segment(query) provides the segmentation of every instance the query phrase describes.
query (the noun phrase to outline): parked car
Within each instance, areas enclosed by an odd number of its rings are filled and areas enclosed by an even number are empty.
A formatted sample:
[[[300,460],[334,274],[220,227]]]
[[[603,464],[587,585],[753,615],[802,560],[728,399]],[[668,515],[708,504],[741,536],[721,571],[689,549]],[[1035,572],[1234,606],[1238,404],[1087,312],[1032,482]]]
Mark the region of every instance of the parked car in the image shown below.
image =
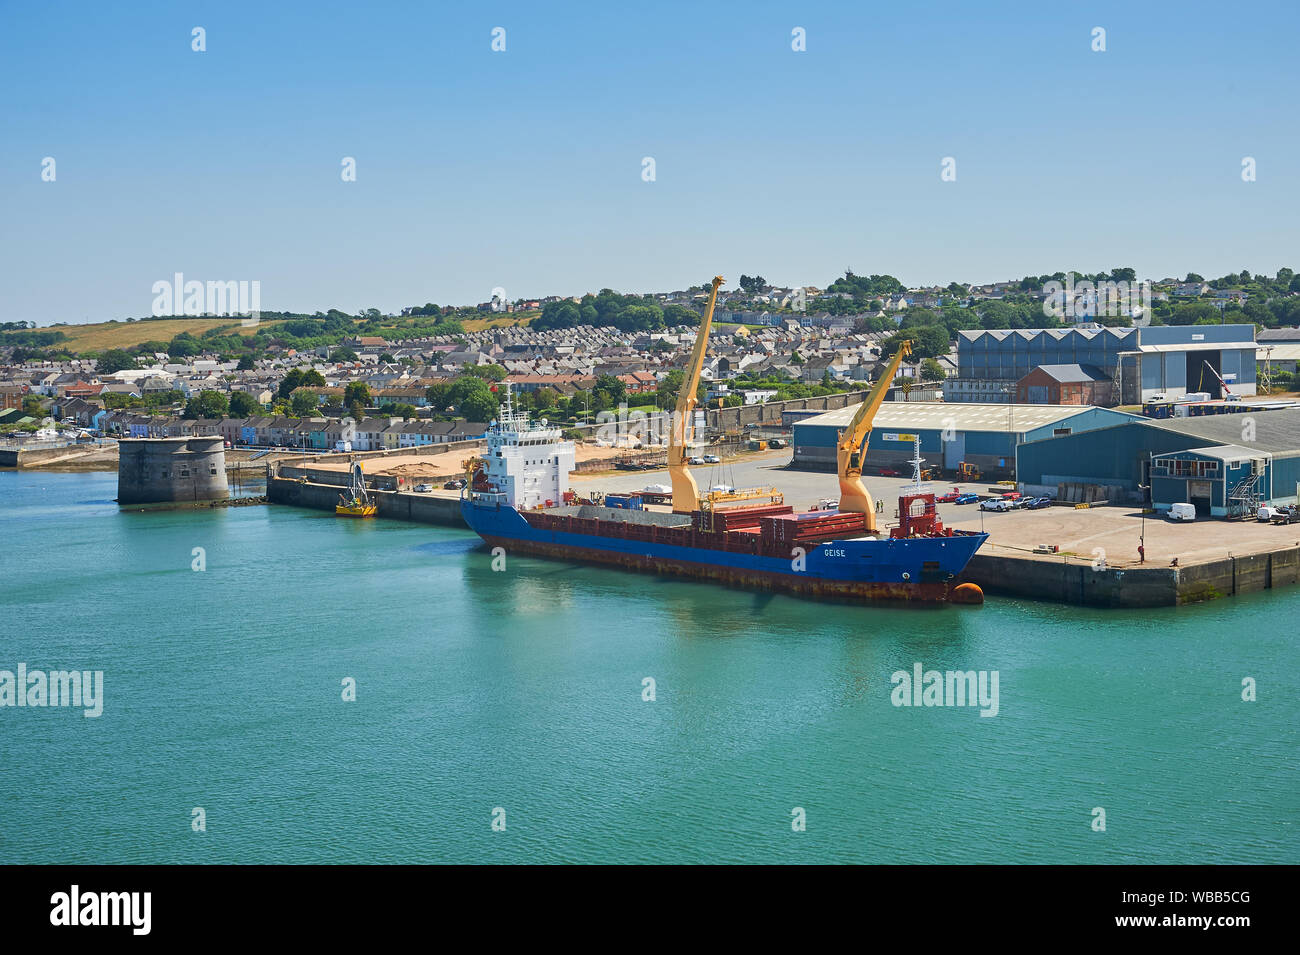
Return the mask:
[[[720,456],[709,454],[703,456],[703,462],[707,464],[716,464],[721,462]]]
[[[1283,509],[1265,505],[1258,508],[1256,516],[1257,521],[1262,522],[1271,522],[1275,516],[1281,513]]]
[[[954,499],[953,503],[959,505],[970,504],[978,502],[979,499],[977,494],[968,492],[959,495]]]
[[[1300,507],[1292,506],[1288,506],[1276,509],[1271,519],[1271,523],[1276,524],[1287,524],[1300,523]]]
[[[778,438],[768,440],[768,447],[771,449],[781,449],[786,447],[786,444],[785,440]]]
[[[1196,517],[1195,508],[1191,503],[1171,503],[1167,517],[1169,520],[1178,522],[1187,521],[1195,521]]]
[[[705,462],[704,458],[699,456],[694,456],[689,458],[688,464],[693,465],[703,465]]]
[[[429,483],[422,483],[414,486],[414,491],[420,493],[425,493],[433,491],[434,489],[433,485]]]
[[[1014,507],[1012,502],[1002,498],[991,498],[980,502],[979,507],[981,510],[999,512],[1010,511]]]
[[[1030,499],[1023,505],[1027,509],[1038,509],[1050,507],[1054,500],[1048,497],[1035,497]]]
[[[443,484],[444,489],[451,489],[456,490],[464,488],[466,485],[465,479],[451,479]]]
[[[962,493],[959,489],[953,487],[952,491],[940,495],[936,495],[935,499],[937,503],[955,503]]]
[[[881,468],[879,472],[880,476],[896,477],[900,476],[900,472],[894,469],[888,468]]]

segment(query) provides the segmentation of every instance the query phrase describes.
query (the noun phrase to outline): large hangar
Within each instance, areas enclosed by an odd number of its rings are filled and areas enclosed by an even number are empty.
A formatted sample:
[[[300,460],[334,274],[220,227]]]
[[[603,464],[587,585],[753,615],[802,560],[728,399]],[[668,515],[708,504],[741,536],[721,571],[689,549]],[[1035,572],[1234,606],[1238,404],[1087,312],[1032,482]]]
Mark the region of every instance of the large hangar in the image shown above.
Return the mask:
[[[1103,378],[1111,379],[1111,401],[1120,404],[1140,404],[1160,394],[1173,398],[1188,393],[1206,392],[1215,398],[1223,397],[1220,378],[1228,382],[1231,392],[1247,397],[1256,395],[1256,345],[1254,324],[1118,327],[1091,325],[1054,329],[961,330],[957,334],[958,372],[943,383],[945,399],[951,403],[973,402],[1003,403],[1017,394],[1016,384],[1037,367],[1048,365],[1080,365],[1097,370]]]
[[[928,464],[955,473],[962,462],[976,465],[984,476],[995,480],[1015,478],[1016,447],[1024,442],[1104,428],[1133,419],[1133,415],[1106,409],[1084,406],[949,403],[939,402],[884,402],[876,415],[863,462],[864,471],[906,470],[913,453],[913,436],[920,436],[922,456]],[[835,471],[837,438],[859,408],[856,404],[793,422],[794,468]]]
[[[1190,503],[1206,516],[1237,516],[1260,504],[1295,503],[1300,479],[1300,409],[1282,409],[1255,413],[1166,419],[1135,418],[1103,429],[1067,435],[1049,435],[1017,448],[1018,481],[1026,492],[1055,495],[1060,484],[1090,484],[1112,489],[1116,499],[1136,504],[1146,502],[1159,511],[1167,510],[1171,503]]]

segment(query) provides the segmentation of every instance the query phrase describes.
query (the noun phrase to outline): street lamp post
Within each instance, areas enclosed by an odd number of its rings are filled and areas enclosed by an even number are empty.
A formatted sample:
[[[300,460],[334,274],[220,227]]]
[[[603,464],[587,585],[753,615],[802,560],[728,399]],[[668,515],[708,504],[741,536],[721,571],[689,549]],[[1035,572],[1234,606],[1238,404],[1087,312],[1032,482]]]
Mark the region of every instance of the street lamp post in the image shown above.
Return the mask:
[[[1143,494],[1143,499],[1141,502],[1141,519],[1139,545],[1139,554],[1141,563],[1145,563],[1145,517],[1147,509],[1147,494]],[[1150,484],[1143,484],[1139,483],[1138,487],[1140,491],[1146,492],[1150,492]],[[1147,465],[1147,480],[1150,481],[1150,468],[1151,456],[1149,453]]]

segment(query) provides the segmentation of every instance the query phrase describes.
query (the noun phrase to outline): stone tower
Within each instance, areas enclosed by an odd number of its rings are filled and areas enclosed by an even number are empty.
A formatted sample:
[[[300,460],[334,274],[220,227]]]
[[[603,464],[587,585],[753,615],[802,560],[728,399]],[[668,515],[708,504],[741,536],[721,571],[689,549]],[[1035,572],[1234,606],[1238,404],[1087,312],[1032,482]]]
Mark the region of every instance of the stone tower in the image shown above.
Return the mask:
[[[169,437],[165,438],[123,439],[119,443],[119,473],[118,504],[202,501],[225,498],[229,495],[225,466],[223,437]]]

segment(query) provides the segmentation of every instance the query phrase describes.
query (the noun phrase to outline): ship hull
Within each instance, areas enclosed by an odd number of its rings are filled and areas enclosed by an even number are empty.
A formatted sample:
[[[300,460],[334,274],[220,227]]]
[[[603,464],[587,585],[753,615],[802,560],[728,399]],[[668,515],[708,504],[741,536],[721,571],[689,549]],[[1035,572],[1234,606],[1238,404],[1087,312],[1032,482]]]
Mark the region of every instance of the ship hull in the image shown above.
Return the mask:
[[[490,546],[503,548],[505,552],[618,567],[634,571],[689,578],[749,589],[784,592],[812,598],[868,602],[944,603],[953,600],[960,574],[986,535],[899,539],[875,538],[822,541],[791,550],[791,557],[737,551],[733,542],[730,549],[681,545],[626,537],[617,521],[588,522],[598,533],[574,533],[546,526],[535,526],[520,512],[508,506],[484,505],[467,498],[461,508],[467,524]]]

